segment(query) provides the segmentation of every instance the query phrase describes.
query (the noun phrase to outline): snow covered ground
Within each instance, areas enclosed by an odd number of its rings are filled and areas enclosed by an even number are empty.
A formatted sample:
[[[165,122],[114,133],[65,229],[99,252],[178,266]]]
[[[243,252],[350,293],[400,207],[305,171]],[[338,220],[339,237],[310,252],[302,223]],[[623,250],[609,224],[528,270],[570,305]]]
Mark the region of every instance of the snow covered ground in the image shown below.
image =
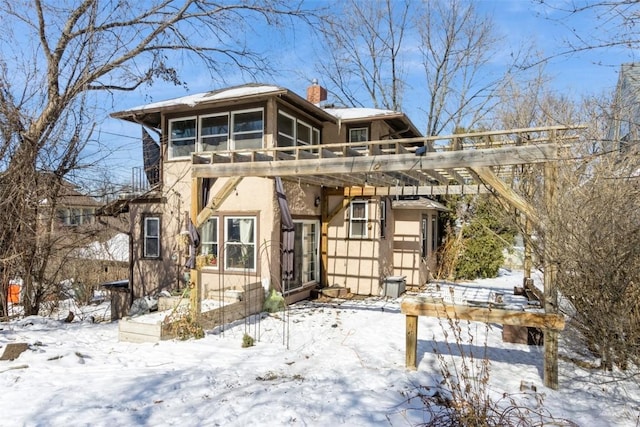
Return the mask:
[[[419,318],[418,371],[405,370],[405,317],[400,312],[400,300],[370,299],[330,302],[302,302],[291,306],[287,316],[275,314],[238,322],[222,330],[207,331],[205,339],[141,344],[118,342],[117,323],[90,323],[88,310],[77,316],[73,324],[60,321],[68,314],[64,310],[56,317],[31,317],[0,324],[0,355],[8,343],[28,343],[30,348],[13,361],[0,361],[0,426],[211,426],[282,425],[321,426],[408,426],[427,421],[418,399],[410,399],[418,385],[434,386],[442,377],[438,354],[448,363],[460,361],[461,353],[483,354],[486,349],[490,365],[489,391],[496,396],[507,394],[533,410],[542,407],[558,420],[568,420],[580,426],[638,426],[640,411],[640,388],[630,373],[605,373],[585,370],[560,360],[560,389],[556,392],[542,386],[542,348],[501,342],[501,326],[464,322],[463,331],[474,335],[473,341],[456,346],[447,322],[429,318]],[[521,272],[506,273],[498,278],[464,284],[475,300],[490,291],[508,294],[523,281]],[[257,339],[254,347],[240,348],[245,332]],[[535,385],[537,392],[520,390],[522,382]],[[109,307],[99,306],[92,309],[99,319]],[[561,341],[561,353],[569,352],[565,340]],[[450,345],[444,337],[447,330]]]

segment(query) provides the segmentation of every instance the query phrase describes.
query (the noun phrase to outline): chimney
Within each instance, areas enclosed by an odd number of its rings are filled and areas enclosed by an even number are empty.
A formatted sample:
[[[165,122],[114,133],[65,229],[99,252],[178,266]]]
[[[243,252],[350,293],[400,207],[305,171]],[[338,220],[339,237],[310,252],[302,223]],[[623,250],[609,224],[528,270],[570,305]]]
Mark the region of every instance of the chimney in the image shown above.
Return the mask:
[[[318,80],[313,78],[312,85],[307,88],[307,100],[311,103],[318,105],[323,101],[327,101],[327,91],[322,87],[318,84]]]

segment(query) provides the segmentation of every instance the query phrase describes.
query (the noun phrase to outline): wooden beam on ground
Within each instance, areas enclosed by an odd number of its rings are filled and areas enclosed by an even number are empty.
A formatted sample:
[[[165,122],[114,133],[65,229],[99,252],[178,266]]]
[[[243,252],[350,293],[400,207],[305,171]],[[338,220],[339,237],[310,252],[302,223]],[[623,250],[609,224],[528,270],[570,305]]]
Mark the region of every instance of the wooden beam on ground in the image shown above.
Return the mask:
[[[467,150],[448,152],[428,152],[421,156],[410,154],[398,154],[324,159],[320,158],[288,161],[262,161],[238,163],[196,164],[192,166],[192,176],[202,178],[249,176],[264,177],[329,174],[372,173],[399,172],[417,170],[449,169],[463,167],[478,167],[521,164],[540,163],[556,159],[557,148],[551,145],[511,146],[478,150]]]

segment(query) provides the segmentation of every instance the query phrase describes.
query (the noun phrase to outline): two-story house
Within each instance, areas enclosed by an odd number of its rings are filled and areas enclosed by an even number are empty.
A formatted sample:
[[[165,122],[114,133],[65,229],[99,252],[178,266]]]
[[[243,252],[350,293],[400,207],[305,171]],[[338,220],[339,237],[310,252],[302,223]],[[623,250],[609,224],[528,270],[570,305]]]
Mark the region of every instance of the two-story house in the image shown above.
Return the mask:
[[[387,166],[377,165],[370,172],[348,172],[350,162],[384,152],[408,152],[407,148],[423,144],[414,140],[421,135],[405,114],[386,110],[349,108],[325,108],[326,91],[316,83],[309,87],[305,98],[275,85],[248,84],[242,86],[202,93],[145,105],[114,113],[112,117],[140,124],[148,134],[156,134],[160,152],[158,184],[150,191],[129,201],[130,221],[134,238],[131,283],[136,297],[166,289],[182,288],[185,284],[185,264],[190,255],[186,237],[191,222],[199,228],[199,286],[204,298],[214,298],[219,289],[239,287],[249,275],[260,280],[265,287],[281,290],[291,302],[308,297],[312,288],[340,286],[362,295],[380,295],[385,277],[405,276],[407,285],[421,285],[426,282],[433,267],[439,238],[438,211],[444,207],[432,199],[375,190],[382,188],[409,188],[429,178],[416,172],[380,174]],[[328,163],[341,169],[337,172],[331,167],[311,172],[311,163],[315,158],[334,159]],[[275,161],[290,168],[282,177],[271,176],[270,167]]]

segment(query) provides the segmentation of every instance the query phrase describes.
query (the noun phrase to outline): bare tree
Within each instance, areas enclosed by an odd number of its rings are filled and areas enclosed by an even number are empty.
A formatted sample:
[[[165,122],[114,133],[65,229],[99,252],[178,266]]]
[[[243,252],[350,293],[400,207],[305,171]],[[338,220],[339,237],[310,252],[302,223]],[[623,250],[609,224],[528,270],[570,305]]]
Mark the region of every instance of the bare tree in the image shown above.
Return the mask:
[[[427,116],[426,134],[437,135],[448,129],[451,132],[461,127],[470,129],[476,127],[488,112],[495,99],[494,95],[505,75],[512,70],[511,57],[499,74],[492,73],[488,67],[489,61],[498,51],[501,46],[490,17],[478,15],[472,3],[457,0],[451,1],[423,1],[422,9],[415,19],[420,37],[420,49],[427,91],[425,98],[430,100],[424,108]]]
[[[620,49],[628,51],[632,56],[640,45],[640,3],[636,0],[617,0],[557,2],[551,2],[547,0],[534,0],[544,6],[550,20],[565,28],[567,35],[562,42],[561,49],[550,57],[544,58],[543,62],[555,57],[570,55],[584,51]],[[575,25],[574,18],[586,18],[590,19],[590,25]]]
[[[411,4],[408,0],[399,1],[389,0],[350,0],[340,3],[341,9],[335,12],[321,27],[322,45],[317,68],[328,85],[328,89],[336,98],[338,102],[346,106],[358,106],[371,105],[375,108],[384,108],[396,111],[401,108],[404,85],[403,64],[405,52],[406,33],[409,29],[409,16]],[[360,93],[360,88],[364,88],[365,94]]]
[[[45,292],[43,280],[50,254],[42,245],[47,232],[40,222],[43,196],[50,201],[55,199],[66,175],[80,166],[81,153],[92,133],[97,95],[134,90],[142,85],[161,80],[184,85],[178,63],[195,58],[217,78],[222,80],[229,64],[237,71],[252,74],[267,67],[265,59],[250,49],[243,36],[260,20],[268,25],[284,25],[291,19],[310,19],[310,13],[284,0],[240,0],[236,3],[205,0],[153,0],[146,2],[123,0],[81,0],[74,2],[43,1],[21,2],[3,0],[0,5],[4,30],[0,40],[3,55],[0,61],[0,167],[0,259],[5,274],[20,275],[25,283],[24,302],[25,314],[36,314]],[[47,183],[42,182],[40,171],[47,171]],[[45,186],[47,190],[46,197],[40,193]]]

